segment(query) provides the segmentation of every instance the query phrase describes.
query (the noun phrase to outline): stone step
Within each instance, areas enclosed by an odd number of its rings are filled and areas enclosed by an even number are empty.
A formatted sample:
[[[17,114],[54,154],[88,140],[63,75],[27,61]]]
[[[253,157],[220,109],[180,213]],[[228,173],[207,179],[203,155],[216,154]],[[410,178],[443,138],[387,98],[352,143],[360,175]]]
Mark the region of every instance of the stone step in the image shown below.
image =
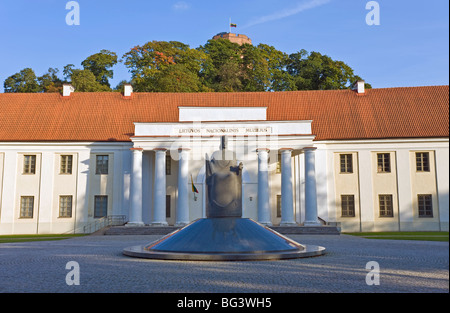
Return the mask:
[[[340,228],[335,226],[317,226],[312,227],[298,226],[273,226],[270,228],[281,234],[287,235],[292,234],[296,234],[300,235],[302,234],[306,235],[307,234],[336,235],[340,235]]]
[[[105,231],[104,235],[165,235],[170,233],[180,228],[179,227],[171,226],[145,226],[141,227],[125,226],[116,226],[112,227]]]
[[[118,226],[114,226],[104,231],[104,235],[166,235],[180,228],[179,227],[171,226],[146,226],[140,227]],[[282,234],[287,235],[313,235],[340,235],[340,230],[338,227],[332,226],[304,227],[302,226],[273,226],[270,228]]]

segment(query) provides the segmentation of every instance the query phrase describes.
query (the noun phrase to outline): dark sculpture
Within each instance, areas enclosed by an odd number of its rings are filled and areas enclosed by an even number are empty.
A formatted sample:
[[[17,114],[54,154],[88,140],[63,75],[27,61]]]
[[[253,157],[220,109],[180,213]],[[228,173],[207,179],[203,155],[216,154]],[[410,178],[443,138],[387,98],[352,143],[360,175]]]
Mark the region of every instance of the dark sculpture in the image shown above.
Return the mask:
[[[184,227],[148,245],[131,247],[124,249],[123,253],[128,256],[153,259],[174,260],[198,260],[221,261],[246,260],[274,260],[315,256],[323,254],[325,250],[322,246],[302,245],[278,233],[271,229],[248,218],[242,218],[242,163],[237,164],[235,152],[227,150],[227,138],[222,136],[220,150],[213,153],[210,160],[206,154],[206,212],[207,218],[201,218],[196,220]]]
[[[208,218],[217,217],[242,217],[242,173],[243,163],[237,164],[235,153],[227,149],[227,138],[222,136],[221,141],[220,150],[213,153],[210,160],[206,154],[206,183],[207,187],[206,202],[206,214]]]

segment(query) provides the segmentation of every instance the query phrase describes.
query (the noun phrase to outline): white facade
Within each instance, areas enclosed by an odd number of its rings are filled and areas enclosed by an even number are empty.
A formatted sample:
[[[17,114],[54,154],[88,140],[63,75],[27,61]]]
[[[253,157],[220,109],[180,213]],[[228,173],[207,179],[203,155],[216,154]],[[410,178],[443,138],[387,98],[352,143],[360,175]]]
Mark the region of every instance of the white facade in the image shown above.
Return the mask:
[[[59,142],[55,143],[21,142],[0,143],[0,234],[80,233],[102,216],[125,215],[130,225],[180,225],[205,216],[205,155],[219,149],[220,135],[229,136],[229,149],[236,151],[238,160],[243,162],[243,215],[269,225],[287,224],[314,225],[329,223],[341,226],[342,231],[370,231],[449,230],[449,138],[430,138],[330,141],[315,141],[311,129],[311,121],[253,121],[251,108],[197,110],[190,108],[180,108],[180,123],[135,123],[135,135],[130,142],[97,143],[93,142]],[[419,215],[418,196],[431,195],[431,210],[427,216]],[[380,216],[380,196],[392,200],[392,216]],[[416,153],[427,153],[429,170],[417,171]],[[70,216],[62,214],[61,198],[65,196],[72,197]],[[351,155],[352,172],[341,173],[341,157]],[[342,196],[353,198],[353,211],[343,214]],[[389,172],[379,172],[379,154],[389,158]],[[71,173],[61,173],[63,156],[71,156]],[[34,173],[25,173],[24,168],[29,156],[35,156]],[[265,119],[265,108],[254,108],[254,114],[260,119]],[[24,210],[30,198],[33,202],[32,212]],[[99,170],[99,162],[108,167]],[[198,192],[192,192],[192,181]]]
[[[129,206],[130,143],[64,143],[40,143],[10,142],[12,143],[0,143],[0,234],[34,234],[83,232],[83,227],[94,221],[94,200],[96,195],[103,195],[108,196],[108,215],[120,215],[127,211]],[[60,196],[72,196],[72,211],[70,217],[60,217],[59,210]],[[109,159],[108,174],[95,174],[96,155],[107,155]],[[21,197],[33,197],[33,209],[32,216],[21,217]],[[23,172],[25,155],[36,155],[35,173],[31,175]],[[64,174],[60,173],[62,155],[72,155],[72,174]]]

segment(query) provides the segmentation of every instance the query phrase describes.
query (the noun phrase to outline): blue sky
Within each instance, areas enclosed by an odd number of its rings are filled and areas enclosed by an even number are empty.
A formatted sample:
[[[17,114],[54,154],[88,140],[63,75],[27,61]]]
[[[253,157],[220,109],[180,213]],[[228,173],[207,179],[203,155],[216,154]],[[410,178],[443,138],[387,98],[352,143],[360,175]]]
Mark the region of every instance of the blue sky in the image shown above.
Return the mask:
[[[61,73],[64,66],[71,63],[79,67],[85,58],[104,49],[116,52],[120,57],[133,47],[153,40],[180,41],[194,48],[204,44],[217,33],[229,30],[229,18],[239,26],[232,31],[250,36],[254,44],[265,43],[287,53],[293,53],[302,49],[321,52],[336,60],[343,61],[353,68],[355,72],[376,88],[449,84],[449,0],[377,0],[380,7],[380,25],[370,26],[366,24],[366,15],[371,11],[366,9],[367,0],[230,0],[226,1],[198,0],[78,0],[80,8],[80,25],[70,26],[66,24],[66,16],[69,12],[66,8],[67,0],[0,0],[0,27],[2,34],[0,49],[0,88],[2,92],[4,79],[26,67],[31,67],[38,76],[44,74],[49,67],[59,68]],[[121,79],[130,80],[130,75],[125,65],[119,64],[114,67],[115,76],[111,83],[114,87]]]

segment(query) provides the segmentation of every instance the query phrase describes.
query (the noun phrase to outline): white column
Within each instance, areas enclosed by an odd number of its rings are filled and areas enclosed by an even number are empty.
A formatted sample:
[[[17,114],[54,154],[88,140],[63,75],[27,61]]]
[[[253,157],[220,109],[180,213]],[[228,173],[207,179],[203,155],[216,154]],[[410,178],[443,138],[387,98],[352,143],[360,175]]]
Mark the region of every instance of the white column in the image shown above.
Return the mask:
[[[130,226],[144,226],[142,218],[142,161],[143,149],[139,148],[133,148],[129,150],[131,150],[133,155],[132,162],[132,169],[130,187],[130,217],[129,222],[125,225]]]
[[[272,225],[271,220],[270,203],[269,201],[270,193],[268,175],[268,149],[258,149],[258,199],[257,208],[258,218],[258,222],[265,225],[270,226]]]
[[[315,164],[315,152],[316,148],[304,148],[305,158],[305,219],[304,226],[321,226],[321,225],[318,219],[317,208],[317,194],[316,187]]]
[[[157,226],[167,226],[168,224],[166,220],[166,149],[155,149],[155,165],[154,184],[153,207],[153,218],[152,225]]]
[[[293,183],[291,161],[292,163],[292,149],[280,149],[281,153],[281,180],[282,178],[281,187],[281,219],[280,226],[287,226],[296,225],[294,218],[293,195]]]
[[[189,181],[188,177],[189,173],[189,149],[179,149],[178,176],[178,192],[176,212],[176,222],[175,226],[183,226],[189,223],[189,196],[188,185]]]

